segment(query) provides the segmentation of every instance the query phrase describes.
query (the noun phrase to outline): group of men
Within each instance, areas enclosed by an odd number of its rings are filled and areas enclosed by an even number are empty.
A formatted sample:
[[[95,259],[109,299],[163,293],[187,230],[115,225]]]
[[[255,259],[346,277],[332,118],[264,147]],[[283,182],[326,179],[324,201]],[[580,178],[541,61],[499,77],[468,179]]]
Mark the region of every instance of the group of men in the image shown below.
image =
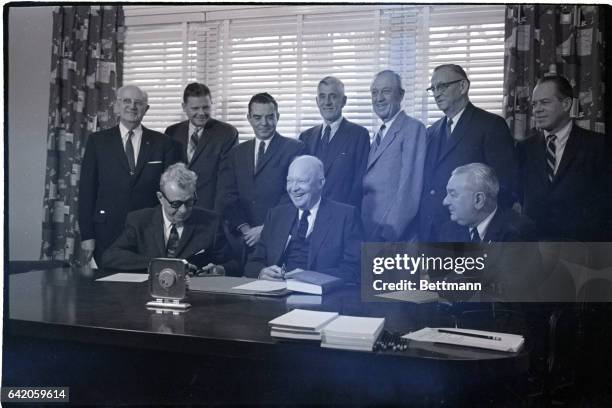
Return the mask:
[[[182,107],[188,120],[169,126],[164,134],[147,129],[140,124],[148,108],[147,93],[132,85],[118,89],[116,106],[119,126],[90,135],[81,167],[79,221],[84,257],[94,256],[97,263],[113,269],[145,269],[151,257],[184,257],[206,271],[281,280],[287,270],[310,269],[337,275],[349,281],[358,279],[359,249],[362,241],[468,241],[601,240],[600,224],[609,195],[605,184],[604,136],[581,128],[571,121],[572,89],[565,77],[553,76],[541,79],[533,91],[532,102],[537,131],[517,147],[503,118],[474,106],[469,99],[470,80],[461,66],[449,64],[435,68],[428,90],[445,116],[428,128],[401,110],[404,91],[399,74],[387,69],[376,74],[370,86],[372,107],[382,123],[371,139],[367,129],[348,120],[341,114],[347,101],[343,83],[337,77],[325,77],[318,83],[316,100],[323,122],[292,139],[278,134],[279,106],[269,93],[256,94],[249,100],[247,117],[256,137],[239,145],[237,129],[211,117],[213,99],[207,86],[194,82],[185,88]]]

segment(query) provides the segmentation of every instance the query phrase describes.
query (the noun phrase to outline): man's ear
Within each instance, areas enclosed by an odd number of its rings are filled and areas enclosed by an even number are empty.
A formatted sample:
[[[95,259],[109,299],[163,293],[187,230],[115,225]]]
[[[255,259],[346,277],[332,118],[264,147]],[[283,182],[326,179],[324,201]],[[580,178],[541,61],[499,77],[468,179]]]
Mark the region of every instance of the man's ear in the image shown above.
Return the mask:
[[[485,205],[486,200],[486,196],[484,192],[477,192],[475,193],[474,194],[474,206],[477,210],[481,210]]]
[[[573,103],[573,99],[569,97],[564,97],[561,102],[562,104],[563,110],[569,113],[571,112],[572,105]]]
[[[157,191],[156,194],[157,197],[160,202],[161,203],[163,196],[161,192],[159,191]]]

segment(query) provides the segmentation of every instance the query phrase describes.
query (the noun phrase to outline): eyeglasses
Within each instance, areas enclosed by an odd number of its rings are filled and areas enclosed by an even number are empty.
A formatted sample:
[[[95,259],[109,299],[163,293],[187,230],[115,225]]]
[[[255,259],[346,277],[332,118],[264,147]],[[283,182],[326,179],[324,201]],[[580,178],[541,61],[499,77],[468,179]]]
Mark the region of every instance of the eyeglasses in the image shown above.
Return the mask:
[[[443,93],[447,90],[450,85],[463,81],[465,79],[458,79],[458,80],[442,83],[440,83],[434,86],[432,86],[426,89],[426,90],[430,95],[434,95],[437,92]]]
[[[160,191],[162,195],[169,204],[172,209],[178,210],[181,206],[185,205],[186,209],[194,206],[197,201],[197,196],[194,192],[194,196],[190,199],[185,201],[175,200],[177,201],[170,201],[163,191]]]
[[[132,103],[136,106],[137,106],[141,107],[146,105],[146,102],[142,100],[128,98],[124,98],[120,101],[125,105],[131,105]]]

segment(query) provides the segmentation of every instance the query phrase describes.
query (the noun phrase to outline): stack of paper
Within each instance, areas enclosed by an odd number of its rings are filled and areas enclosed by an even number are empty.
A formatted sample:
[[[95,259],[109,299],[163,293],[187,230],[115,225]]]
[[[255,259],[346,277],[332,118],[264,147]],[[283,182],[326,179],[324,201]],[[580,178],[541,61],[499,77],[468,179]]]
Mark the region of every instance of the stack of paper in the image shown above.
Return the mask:
[[[374,344],[383,330],[385,319],[381,318],[346,316],[340,316],[325,326],[322,331],[322,341],[321,346],[328,348],[335,348],[366,351],[371,351]]]
[[[275,337],[279,337],[297,339],[304,339],[321,340],[321,329],[331,321],[337,318],[338,312],[329,312],[295,309],[270,321],[269,324],[271,328],[271,335]]]
[[[308,270],[303,270],[296,272],[288,273],[286,282],[288,290],[318,295],[321,295],[330,291],[336,288],[341,287],[343,283],[342,279],[326,274]]]
[[[520,335],[459,328],[425,328],[405,335],[402,337],[421,342],[431,342],[481,348],[500,351],[515,352],[519,351],[522,347],[524,343],[524,337]]]

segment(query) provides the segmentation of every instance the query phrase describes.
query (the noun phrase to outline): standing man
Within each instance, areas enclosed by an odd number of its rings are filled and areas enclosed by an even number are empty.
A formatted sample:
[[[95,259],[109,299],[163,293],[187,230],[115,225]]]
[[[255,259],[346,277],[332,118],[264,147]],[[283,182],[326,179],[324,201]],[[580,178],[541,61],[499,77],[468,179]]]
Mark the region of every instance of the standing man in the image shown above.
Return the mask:
[[[253,96],[249,102],[247,118],[255,133],[255,138],[240,144],[232,149],[223,169],[224,199],[223,212],[231,232],[239,234],[248,247],[253,247],[259,240],[264,221],[268,210],[283,201],[288,202],[285,186],[288,167],[293,159],[304,152],[304,144],[300,141],[282,136],[276,132],[276,126],[279,118],[278,105],[274,98],[268,93],[261,93]]]
[[[405,114],[401,109],[401,104],[404,94],[400,76],[393,71],[383,70],[375,76],[371,86],[371,93],[373,110],[383,122],[376,134],[371,146],[363,182],[362,217],[366,241],[395,241],[411,239],[415,234],[414,219],[419,207],[419,201],[422,188],[426,141],[426,132],[423,124]]]
[[[346,282],[359,282],[360,243],[362,238],[359,216],[354,207],[329,200],[321,197],[325,182],[323,163],[314,156],[300,156],[290,164],[285,187],[292,202],[273,208],[268,214],[262,236],[245,267],[245,276],[271,280],[285,279],[284,271],[291,272],[297,269],[312,270],[333,275],[342,279]]]
[[[533,113],[538,131],[530,137],[519,144],[524,213],[535,221],[540,240],[561,241],[571,240],[586,241],[608,240],[605,222],[610,215],[606,194],[609,194],[610,182],[609,163],[605,156],[604,135],[584,129],[576,125],[570,118],[573,94],[572,87],[564,77],[550,76],[539,80],[533,91],[532,100]]]
[[[324,123],[304,131],[299,138],[305,143],[309,154],[317,157],[323,162],[326,182],[323,191],[323,197],[336,201],[349,204],[359,208],[361,204],[363,175],[366,167],[370,145],[368,132],[366,128],[348,121],[342,115],[342,109],[346,104],[347,98],[344,91],[344,84],[337,78],[329,76],[322,79],[318,84],[316,102]]]
[[[446,64],[435,67],[431,81],[431,87],[427,90],[435,99],[437,105],[446,115],[427,129],[427,157],[425,167],[425,182],[422,194],[419,218],[420,222],[419,237],[420,241],[435,241],[442,224],[448,220],[448,212],[442,203],[446,193],[445,188],[453,170],[462,165],[475,162],[487,164],[493,168],[500,182],[500,206],[506,208],[511,207],[515,199],[517,168],[517,162],[514,147],[514,141],[504,119],[474,106],[469,100],[468,94],[470,82],[463,68],[454,64]]]
[[[197,193],[199,206],[208,209],[220,211],[221,197],[219,175],[222,164],[232,147],[238,143],[238,131],[232,126],[211,117],[212,101],[210,90],[206,85],[199,83],[191,83],[184,89],[182,108],[188,120],[170,126],[164,131],[169,137],[180,145],[180,156],[182,161],[188,164],[188,168],[194,171],[198,175]]]
[[[89,136],[82,163],[79,188],[79,225],[82,239],[81,246],[84,260],[89,261],[93,255],[97,264],[101,266],[101,257],[106,248],[118,237],[121,232],[128,212],[147,207],[154,207],[157,203],[156,191],[160,177],[165,168],[173,162],[176,154],[173,149],[171,140],[165,135],[148,129],[140,124],[149,107],[147,93],[135,86],[126,85],[118,89],[115,110],[119,117],[119,126],[97,132]]]

